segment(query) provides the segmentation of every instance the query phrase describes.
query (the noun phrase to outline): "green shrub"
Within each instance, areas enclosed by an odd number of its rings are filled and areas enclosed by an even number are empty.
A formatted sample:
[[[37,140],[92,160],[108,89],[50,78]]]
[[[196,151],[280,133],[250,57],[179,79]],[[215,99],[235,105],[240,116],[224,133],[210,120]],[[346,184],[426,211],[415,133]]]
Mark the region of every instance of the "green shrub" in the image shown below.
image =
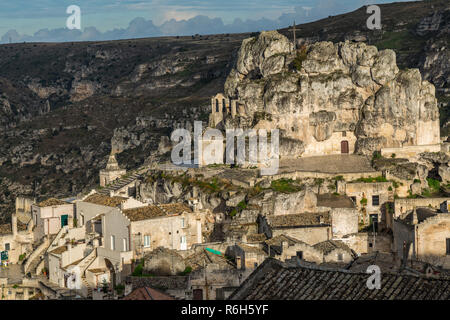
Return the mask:
[[[394,154],[393,152],[391,155],[391,158],[395,158],[396,156],[395,152]]]
[[[307,50],[306,46],[302,46],[297,52],[295,59],[293,61],[293,66],[294,66],[296,70],[300,71],[302,67],[302,63],[307,59]]]
[[[430,191],[434,192],[438,192],[440,189],[440,182],[438,180],[430,178],[427,178],[428,186],[429,186],[431,190]]]
[[[368,201],[367,198],[363,198],[360,200],[360,204],[363,206],[366,206]]]
[[[134,276],[142,276],[143,270],[143,263],[141,263],[137,265],[134,270],[132,274]]]
[[[302,187],[302,186],[297,184],[294,180],[290,179],[280,178],[282,179],[275,180],[271,182],[271,189],[274,191],[286,193],[291,193],[301,191]]]

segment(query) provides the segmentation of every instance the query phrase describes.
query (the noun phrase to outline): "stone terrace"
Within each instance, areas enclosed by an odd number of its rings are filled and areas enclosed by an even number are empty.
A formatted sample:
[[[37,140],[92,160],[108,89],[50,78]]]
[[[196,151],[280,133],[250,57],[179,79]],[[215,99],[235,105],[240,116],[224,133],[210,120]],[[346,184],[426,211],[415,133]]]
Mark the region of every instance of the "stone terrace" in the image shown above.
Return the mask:
[[[307,172],[316,172],[336,174],[349,173],[376,172],[371,166],[370,161],[366,156],[362,156],[350,154],[348,155],[332,155],[322,156],[306,157],[295,159],[285,159],[281,160],[278,174],[280,174],[298,171]]]

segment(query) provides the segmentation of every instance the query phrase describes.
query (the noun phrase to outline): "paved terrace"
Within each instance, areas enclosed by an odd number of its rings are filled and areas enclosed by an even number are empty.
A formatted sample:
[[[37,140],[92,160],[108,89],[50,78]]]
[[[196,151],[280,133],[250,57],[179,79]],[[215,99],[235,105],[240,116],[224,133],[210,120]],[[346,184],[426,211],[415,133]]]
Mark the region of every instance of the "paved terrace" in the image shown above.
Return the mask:
[[[287,159],[281,160],[278,174],[293,172],[297,171],[306,172],[316,172],[337,174],[342,173],[353,173],[372,172],[376,172],[371,166],[370,160],[367,156],[353,155],[329,155],[325,156],[321,156],[307,157],[295,159]]]

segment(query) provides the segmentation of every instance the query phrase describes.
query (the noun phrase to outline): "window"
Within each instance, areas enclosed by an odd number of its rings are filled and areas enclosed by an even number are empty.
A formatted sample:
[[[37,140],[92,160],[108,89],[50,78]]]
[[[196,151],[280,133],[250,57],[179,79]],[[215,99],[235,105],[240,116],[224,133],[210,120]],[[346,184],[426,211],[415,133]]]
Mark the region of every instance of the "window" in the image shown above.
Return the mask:
[[[145,235],[144,238],[144,247],[150,247],[150,237],[149,235]]]
[[[379,196],[377,195],[373,195],[372,198],[372,205],[375,206],[379,206]]]
[[[219,102],[217,98],[216,101],[216,112],[219,112]]]
[[[125,238],[124,237],[122,243],[123,241],[123,251],[128,251],[127,248],[128,250],[127,246],[128,248],[127,243],[127,239]]]
[[[303,258],[303,252],[301,251],[297,251],[296,254],[298,259],[302,260]]]
[[[181,227],[184,228],[185,228],[185,218],[181,218]]]
[[[343,131],[342,133],[342,137],[346,137],[346,131]]]
[[[115,250],[115,236],[113,235],[112,234],[110,238],[111,244],[111,250]]]
[[[355,205],[356,203],[356,197],[355,196],[351,196],[350,198]]]
[[[186,236],[181,236],[180,239],[180,243],[184,244],[185,242],[186,244]]]
[[[343,254],[342,253],[338,253],[337,258],[338,261],[343,261]]]
[[[447,238],[446,241],[446,255],[450,255],[450,238]]]
[[[5,243],[5,251],[9,251],[10,249],[10,244],[9,243]]]

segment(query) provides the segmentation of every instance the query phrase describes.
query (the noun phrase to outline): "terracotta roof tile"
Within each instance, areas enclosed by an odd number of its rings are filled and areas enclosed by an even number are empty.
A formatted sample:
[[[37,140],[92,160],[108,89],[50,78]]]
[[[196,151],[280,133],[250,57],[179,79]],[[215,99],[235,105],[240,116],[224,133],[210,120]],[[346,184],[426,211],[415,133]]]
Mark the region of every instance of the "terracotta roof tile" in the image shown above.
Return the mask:
[[[166,213],[157,206],[153,205],[148,206],[130,209],[122,210],[123,214],[124,214],[132,221],[140,221],[154,218],[166,216]]]
[[[380,290],[370,290],[366,284],[368,277],[366,273],[320,267],[302,266],[292,266],[273,259],[266,259],[241,285],[228,299],[233,300],[364,300],[420,300],[429,299],[450,300],[450,279],[436,279],[403,274],[383,273]]]
[[[49,199],[42,201],[37,204],[39,207],[43,207],[54,206],[68,204],[70,203],[54,198],[49,198]]]
[[[119,205],[127,200],[127,198],[118,196],[110,197],[109,196],[95,193],[87,197],[84,201],[87,202],[100,205],[114,207],[118,207]]]
[[[289,227],[312,226],[317,226],[325,224],[330,224],[331,222],[330,216],[329,212],[322,212],[320,213],[306,213],[296,214],[280,215],[268,216],[267,219],[269,224],[272,228],[283,227]]]
[[[173,297],[160,291],[150,287],[141,287],[132,291],[130,294],[123,298],[123,300],[175,300]]]

